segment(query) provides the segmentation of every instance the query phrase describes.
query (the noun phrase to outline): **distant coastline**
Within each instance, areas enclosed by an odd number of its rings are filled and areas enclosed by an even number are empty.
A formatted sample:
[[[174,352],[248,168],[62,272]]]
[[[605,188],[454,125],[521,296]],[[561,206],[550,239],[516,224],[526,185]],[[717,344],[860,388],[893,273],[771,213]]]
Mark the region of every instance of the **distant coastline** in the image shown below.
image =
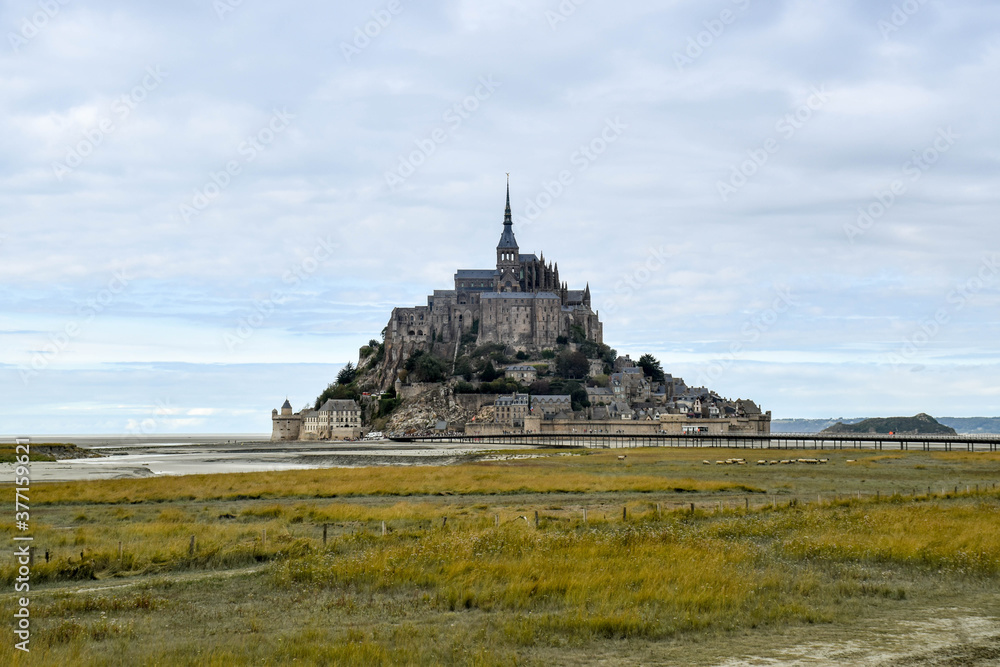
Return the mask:
[[[107,446],[169,444],[217,444],[229,442],[268,442],[270,433],[220,433],[198,434],[179,433],[175,434],[55,434],[37,435],[26,433],[9,435],[0,435],[0,443],[13,443],[16,438],[28,437],[34,444],[63,443],[72,443],[82,447],[98,447]]]
[[[847,424],[862,422],[864,417],[852,418],[806,419],[772,419],[771,426],[772,433],[817,433],[839,422]],[[1000,417],[936,417],[937,421],[954,429],[959,435],[1000,434]]]

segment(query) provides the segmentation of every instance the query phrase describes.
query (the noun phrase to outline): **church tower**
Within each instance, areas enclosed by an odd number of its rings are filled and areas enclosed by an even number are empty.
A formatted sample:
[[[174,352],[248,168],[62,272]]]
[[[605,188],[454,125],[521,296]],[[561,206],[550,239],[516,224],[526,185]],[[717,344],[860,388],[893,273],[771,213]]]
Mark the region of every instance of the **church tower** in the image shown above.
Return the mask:
[[[496,292],[513,292],[520,291],[520,264],[519,249],[512,228],[512,218],[509,193],[509,173],[508,175],[506,205],[502,234],[497,247],[497,265]]]

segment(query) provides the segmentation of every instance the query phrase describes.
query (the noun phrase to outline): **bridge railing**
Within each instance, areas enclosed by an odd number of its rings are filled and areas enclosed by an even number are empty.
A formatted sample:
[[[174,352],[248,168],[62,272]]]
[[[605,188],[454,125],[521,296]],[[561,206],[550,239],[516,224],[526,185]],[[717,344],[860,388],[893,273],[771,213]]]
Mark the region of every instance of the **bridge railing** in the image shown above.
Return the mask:
[[[432,435],[390,436],[391,441],[404,442],[464,443],[482,445],[522,445],[542,447],[625,448],[665,446],[670,447],[717,447],[751,449],[885,449],[937,451],[1000,451],[1000,436],[972,435],[828,434],[735,434],[655,434],[581,433],[515,433],[480,435]]]

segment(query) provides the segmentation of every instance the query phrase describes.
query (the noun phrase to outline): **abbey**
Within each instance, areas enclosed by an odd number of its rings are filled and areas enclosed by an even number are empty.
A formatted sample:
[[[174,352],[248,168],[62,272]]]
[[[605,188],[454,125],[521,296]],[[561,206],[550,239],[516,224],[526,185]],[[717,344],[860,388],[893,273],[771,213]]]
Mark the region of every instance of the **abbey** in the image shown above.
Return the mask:
[[[603,329],[598,314],[592,310],[589,283],[584,290],[572,290],[560,278],[558,265],[546,261],[543,255],[521,254],[514,234],[508,181],[506,206],[501,234],[496,250],[496,267],[487,269],[460,269],[454,275],[454,289],[436,290],[428,297],[426,306],[394,308],[385,333],[385,349],[390,364],[397,364],[415,349],[431,349],[437,343],[453,349],[466,333],[474,335],[476,344],[501,343],[521,352],[555,347],[560,336],[580,342],[582,338],[603,344]]]

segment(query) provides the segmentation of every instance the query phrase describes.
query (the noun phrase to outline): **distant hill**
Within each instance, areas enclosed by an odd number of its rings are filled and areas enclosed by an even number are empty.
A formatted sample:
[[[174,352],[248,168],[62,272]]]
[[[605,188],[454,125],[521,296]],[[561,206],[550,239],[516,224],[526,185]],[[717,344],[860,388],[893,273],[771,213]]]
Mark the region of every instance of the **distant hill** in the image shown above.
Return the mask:
[[[772,420],[771,432],[776,434],[791,433],[797,433],[808,434],[817,433],[839,422],[846,424],[853,424],[863,421],[864,418],[841,418],[823,419],[798,419],[788,418]],[[961,435],[986,435],[995,434],[1000,435],[1000,417],[942,417],[936,419],[939,423],[954,429]]]
[[[870,418],[853,424],[847,424],[840,422],[824,429],[819,433],[828,434],[864,434],[868,433],[885,434],[892,433],[914,435],[957,435],[955,429],[940,423],[932,417],[924,413],[911,417]]]

